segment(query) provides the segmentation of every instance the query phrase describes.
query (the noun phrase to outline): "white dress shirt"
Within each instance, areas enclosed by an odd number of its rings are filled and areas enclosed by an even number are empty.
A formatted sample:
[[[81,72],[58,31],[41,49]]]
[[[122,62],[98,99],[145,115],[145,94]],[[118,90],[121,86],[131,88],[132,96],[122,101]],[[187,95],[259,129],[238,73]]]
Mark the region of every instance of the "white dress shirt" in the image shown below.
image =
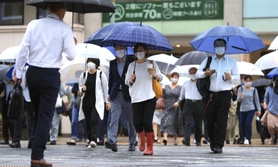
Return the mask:
[[[239,74],[237,65],[236,60],[226,55],[224,55],[220,60],[215,54],[213,57],[212,55],[212,60],[210,66],[210,70],[214,69],[217,71],[212,75],[210,76],[210,80],[211,82],[209,90],[215,92],[231,90],[233,85],[238,85],[240,82],[240,74]],[[207,61],[208,58],[206,58],[201,64],[196,74],[197,77],[200,78],[204,78],[205,76],[203,69],[205,68]],[[226,72],[230,73],[231,77],[231,80],[227,80],[225,81],[223,80],[223,76],[225,76],[224,72]]]
[[[29,66],[34,66],[44,68],[60,68],[62,59],[62,52],[65,52],[68,60],[74,59],[75,55],[75,46],[72,31],[70,27],[59,19],[58,15],[51,14],[45,18],[31,21],[28,25],[20,47],[20,50],[16,62],[17,69],[16,74],[17,78],[22,78],[22,74],[24,66],[28,59]]]
[[[196,81],[192,81],[190,78],[190,80],[186,80],[183,85],[181,91],[179,99],[180,102],[183,99],[197,100],[201,100],[202,98],[202,97],[198,91],[196,85]]]

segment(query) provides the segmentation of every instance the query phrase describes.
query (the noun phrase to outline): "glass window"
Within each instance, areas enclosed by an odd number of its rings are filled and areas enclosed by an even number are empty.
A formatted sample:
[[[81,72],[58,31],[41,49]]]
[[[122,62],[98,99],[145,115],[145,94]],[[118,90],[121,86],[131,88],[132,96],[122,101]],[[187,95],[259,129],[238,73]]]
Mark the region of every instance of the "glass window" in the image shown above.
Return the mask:
[[[0,2],[0,25],[22,25],[23,23],[23,8],[24,4],[22,3],[25,1],[19,0],[10,0],[12,1]]]
[[[49,14],[48,10],[44,10],[39,8],[37,8],[37,19],[45,18],[48,14],[49,16]]]

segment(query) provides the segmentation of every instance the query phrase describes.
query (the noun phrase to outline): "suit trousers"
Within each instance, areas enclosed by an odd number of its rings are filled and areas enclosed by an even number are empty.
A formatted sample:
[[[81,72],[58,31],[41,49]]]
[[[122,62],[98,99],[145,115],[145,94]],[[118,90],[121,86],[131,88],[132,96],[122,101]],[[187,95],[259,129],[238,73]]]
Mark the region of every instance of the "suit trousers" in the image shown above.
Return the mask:
[[[112,143],[117,143],[117,139],[119,122],[121,115],[126,120],[127,124],[128,133],[129,139],[129,143],[131,144],[135,144],[136,140],[136,133],[134,125],[132,119],[132,109],[131,102],[125,101],[123,95],[124,94],[120,91],[119,90],[114,100],[112,101],[111,102],[110,121],[108,129],[108,141]]]
[[[231,100],[232,96],[231,91],[223,91],[215,93],[211,93],[212,95],[211,100],[208,105],[206,110],[205,113],[207,124],[208,134],[211,141],[211,145],[214,147],[218,147],[222,148],[224,146],[224,142],[226,137],[226,133],[227,123],[229,108],[231,104]]]
[[[200,143],[202,135],[202,122],[203,106],[203,102],[202,100],[198,100],[194,101],[186,99],[184,105],[182,115],[183,113],[184,123],[184,139],[190,141],[191,128],[192,120],[194,119],[195,138],[197,143]]]
[[[42,68],[31,66],[30,65],[27,71],[26,76],[31,99],[32,106],[33,104],[33,109],[36,115],[34,119],[34,139],[32,144],[32,148],[31,159],[35,160],[39,160],[44,158],[44,150],[46,149],[46,145],[50,128],[50,125],[53,117],[55,106],[56,101],[60,86],[60,76],[59,69],[49,68]]]

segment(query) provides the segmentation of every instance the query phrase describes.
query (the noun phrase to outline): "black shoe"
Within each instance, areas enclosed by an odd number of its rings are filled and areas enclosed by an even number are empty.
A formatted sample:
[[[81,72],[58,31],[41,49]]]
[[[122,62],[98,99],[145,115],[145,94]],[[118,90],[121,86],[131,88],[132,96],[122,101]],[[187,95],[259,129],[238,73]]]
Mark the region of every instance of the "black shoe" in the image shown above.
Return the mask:
[[[97,145],[104,145],[104,141],[100,140],[102,141],[97,142]]]
[[[167,140],[163,139],[163,142],[166,147],[167,144]]]
[[[135,145],[131,144],[129,145],[129,149],[127,150],[131,151],[135,151]]]
[[[237,143],[239,144],[244,144],[244,140],[243,142],[242,140]]]
[[[201,143],[196,143],[196,146],[201,146]]]
[[[181,141],[183,142],[182,143],[187,146],[190,146],[190,144],[189,140],[185,139]]]
[[[50,141],[50,145],[56,145],[56,141]]]
[[[112,150],[113,152],[117,152],[117,145],[113,143],[105,142],[105,147]]]
[[[86,147],[87,149],[90,144],[90,142],[88,142],[86,143]]]
[[[230,144],[230,141],[228,140],[226,140],[226,144]]]
[[[214,151],[215,147],[214,146],[211,142],[210,147],[211,151],[215,152]]]
[[[30,138],[28,144],[27,148],[30,149],[32,149],[33,139],[34,138]]]
[[[12,148],[21,148],[21,144],[18,142],[14,142],[8,145]]]
[[[223,153],[222,148],[218,147],[215,147],[213,151],[215,153]]]
[[[136,141],[134,145],[136,147],[138,145],[138,141]]]
[[[70,141],[71,142],[66,142],[67,145],[76,145],[76,142]]]
[[[10,143],[8,141],[4,141],[0,143],[2,145],[8,145]]]

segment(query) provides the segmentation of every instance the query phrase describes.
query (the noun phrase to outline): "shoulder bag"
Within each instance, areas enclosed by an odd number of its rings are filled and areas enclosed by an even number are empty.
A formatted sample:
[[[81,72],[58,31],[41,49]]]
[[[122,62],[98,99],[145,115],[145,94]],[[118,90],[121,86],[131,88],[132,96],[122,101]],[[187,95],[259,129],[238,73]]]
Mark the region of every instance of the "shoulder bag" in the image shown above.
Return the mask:
[[[157,98],[163,97],[162,96],[162,88],[160,84],[157,79],[152,78],[153,89],[155,93],[156,97]],[[154,66],[153,61],[150,61],[151,64],[153,64],[153,69],[155,72],[155,70]]]

